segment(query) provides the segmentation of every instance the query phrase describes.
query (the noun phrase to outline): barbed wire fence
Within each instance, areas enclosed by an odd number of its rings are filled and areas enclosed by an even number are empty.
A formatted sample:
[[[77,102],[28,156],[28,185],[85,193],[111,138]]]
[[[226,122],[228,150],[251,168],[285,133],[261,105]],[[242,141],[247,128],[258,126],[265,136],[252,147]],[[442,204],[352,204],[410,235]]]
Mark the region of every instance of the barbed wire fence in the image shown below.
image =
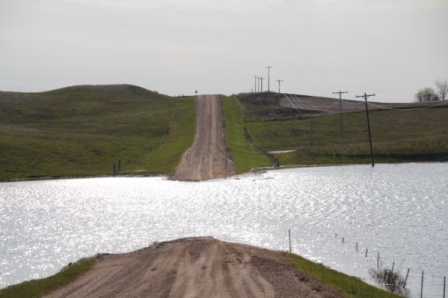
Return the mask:
[[[346,263],[353,262],[360,259],[364,259],[361,263],[365,266],[365,277],[371,269],[387,269],[398,274],[405,279],[404,288],[410,290],[410,297],[415,298],[448,298],[446,286],[446,275],[432,274],[430,268],[424,268],[420,266],[406,266],[406,259],[402,256],[397,255],[391,256],[382,254],[380,250],[374,247],[368,247],[361,242],[354,241],[336,233],[335,234],[326,236],[328,241],[332,241],[329,238],[336,242],[330,245],[340,245],[340,249],[344,250],[344,254],[348,256],[348,259],[342,261]],[[289,253],[300,253],[295,250],[293,243],[294,239],[294,234],[289,228],[288,232],[289,240]]]

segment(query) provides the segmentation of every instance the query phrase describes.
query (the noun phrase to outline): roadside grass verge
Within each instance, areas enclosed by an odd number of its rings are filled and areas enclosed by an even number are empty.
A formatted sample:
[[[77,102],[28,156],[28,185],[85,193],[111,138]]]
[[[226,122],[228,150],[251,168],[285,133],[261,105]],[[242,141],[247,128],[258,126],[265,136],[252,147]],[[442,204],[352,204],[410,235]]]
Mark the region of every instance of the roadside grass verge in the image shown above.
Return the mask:
[[[385,291],[370,285],[355,277],[349,276],[326,267],[324,265],[315,263],[297,255],[290,254],[292,261],[297,270],[308,273],[312,277],[338,290],[348,297],[358,298],[391,298],[402,297]]]
[[[243,116],[242,107],[236,97],[229,97],[221,96],[225,117],[226,127],[227,147],[231,150],[236,172],[238,174],[248,172],[254,168],[261,167],[266,167],[272,165],[272,163],[268,156],[259,151],[248,141],[246,137]]]
[[[371,164],[371,158],[369,144],[362,145],[354,145],[342,147],[340,146],[316,147],[312,148],[299,148],[293,152],[277,155],[282,165],[318,165]],[[390,144],[378,144],[374,145],[374,159],[376,163],[391,163],[414,162],[444,162],[448,161],[448,152],[447,143],[439,142],[435,142],[431,144],[428,142],[423,143],[420,141],[405,141],[392,147]]]
[[[292,153],[277,155],[282,165],[289,164],[311,165],[330,164],[370,163],[370,150],[365,113],[348,113],[343,115],[343,132],[341,137],[339,120],[339,115],[323,116],[301,119],[262,121],[247,122],[246,126],[256,147],[264,151],[287,150],[296,150]],[[416,110],[382,110],[372,111],[370,115],[375,161],[382,162],[442,161],[448,161],[448,108],[431,108]]]
[[[179,164],[183,153],[193,145],[196,128],[196,112],[195,97],[188,97],[178,102],[171,116],[172,118],[170,122],[169,133],[162,145],[156,149],[145,154],[141,161],[139,162],[137,167],[133,167],[133,172],[137,172],[142,171],[148,173],[171,175],[174,175],[176,166]]]
[[[75,279],[91,269],[95,265],[96,258],[85,258],[63,269],[58,273],[47,278],[25,282],[2,289],[0,289],[0,298],[14,298],[18,297],[25,298],[30,298],[41,297],[75,280]]]
[[[168,174],[173,172],[179,157],[193,140],[194,128],[190,122],[195,114],[193,97],[173,98],[132,85],[106,85],[102,86],[75,86],[42,93],[22,93],[0,92],[0,159],[0,180],[113,175],[114,163],[117,174]]]

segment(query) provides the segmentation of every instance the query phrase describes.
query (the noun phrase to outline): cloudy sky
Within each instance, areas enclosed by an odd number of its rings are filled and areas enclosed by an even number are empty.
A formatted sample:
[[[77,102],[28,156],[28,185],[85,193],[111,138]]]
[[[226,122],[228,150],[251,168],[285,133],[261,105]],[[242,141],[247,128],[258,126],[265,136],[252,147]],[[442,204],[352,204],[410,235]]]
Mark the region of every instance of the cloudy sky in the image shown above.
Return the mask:
[[[377,94],[374,101],[397,102],[413,101],[415,93],[422,87],[433,87],[436,79],[448,78],[448,0],[0,0],[0,91],[44,91],[72,85],[129,83],[170,95],[201,93],[231,94],[251,91],[255,86],[255,75],[267,78],[267,66],[272,66],[270,88],[278,92],[278,80],[283,80],[282,92],[331,97],[334,91],[349,91],[345,98],[352,98],[365,92]],[[267,89],[267,79],[263,85]]]

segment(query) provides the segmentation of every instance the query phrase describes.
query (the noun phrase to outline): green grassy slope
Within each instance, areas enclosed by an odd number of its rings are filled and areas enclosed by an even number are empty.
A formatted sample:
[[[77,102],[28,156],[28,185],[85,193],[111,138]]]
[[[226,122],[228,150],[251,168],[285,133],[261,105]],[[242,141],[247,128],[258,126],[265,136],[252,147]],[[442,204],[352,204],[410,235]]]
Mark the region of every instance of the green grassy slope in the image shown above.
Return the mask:
[[[39,93],[22,93],[0,92],[0,180],[50,177],[112,175],[114,163],[118,174],[172,174],[183,153],[193,143],[196,115],[194,97],[173,98],[130,85],[105,85],[101,86],[77,86]],[[298,119],[287,111],[277,111],[275,107],[252,103],[250,112],[234,97],[223,97],[227,129],[227,141],[235,162],[237,174],[246,172],[253,168],[272,165],[272,161],[262,152],[293,149],[293,153],[277,155],[281,164],[327,164],[370,163],[365,113],[343,113],[343,139],[340,135],[339,115],[332,115]],[[448,107],[424,109],[372,111],[370,116],[376,162],[425,161],[448,161]],[[248,117],[260,108],[264,117]],[[272,112],[265,111],[270,107]]]
[[[195,112],[193,98],[173,98],[130,85],[112,85],[108,86],[75,86],[42,93],[20,93],[0,92],[0,170],[0,180],[42,177],[107,175],[113,174],[113,165],[121,164],[121,174],[152,173],[170,173],[174,170],[169,168],[179,160],[182,153],[192,142],[194,131],[190,122]],[[169,154],[160,154],[161,148],[169,148]],[[166,160],[165,165],[155,164],[154,160]]]
[[[271,161],[268,156],[259,151],[256,150],[253,145],[249,143],[245,136],[244,124],[242,108],[238,101],[235,97],[222,97],[223,106],[225,117],[226,125],[227,145],[231,150],[236,172],[238,174],[248,172],[254,168],[261,167],[266,167],[271,165]]]
[[[297,270],[308,273],[314,278],[321,281],[329,286],[334,288],[343,293],[346,297],[359,298],[384,298],[403,297],[396,294],[391,293],[367,284],[356,277],[349,276],[334,270],[328,268],[321,264],[318,264],[296,255],[291,255],[292,261]]]
[[[2,289],[0,289],[0,298],[15,298],[19,297],[24,298],[31,298],[42,297],[61,287],[68,284],[94,267],[96,258],[88,258],[86,259],[82,259],[68,267],[64,268],[58,273],[47,278],[29,281],[28,281]]]
[[[255,145],[262,150],[268,151],[281,150],[297,150],[293,153],[278,155],[282,164],[332,164],[355,163],[370,163],[370,153],[365,113],[345,113],[343,117],[343,135],[341,139],[340,130],[340,115],[331,115],[299,119],[279,120],[274,118],[269,121],[259,121],[247,122],[246,125]],[[375,159],[380,162],[433,161],[448,161],[448,108],[425,108],[427,109],[404,110],[393,110],[371,111],[370,116],[373,144],[375,155]]]

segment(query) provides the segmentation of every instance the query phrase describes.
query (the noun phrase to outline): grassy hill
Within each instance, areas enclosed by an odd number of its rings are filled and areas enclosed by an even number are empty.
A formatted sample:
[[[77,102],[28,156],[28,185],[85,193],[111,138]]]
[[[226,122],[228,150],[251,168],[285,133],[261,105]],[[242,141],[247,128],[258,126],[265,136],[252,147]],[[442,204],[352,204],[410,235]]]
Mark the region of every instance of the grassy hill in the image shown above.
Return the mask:
[[[243,94],[238,96],[245,107],[245,126],[254,145],[259,149],[265,152],[293,150],[293,152],[273,155],[279,158],[282,165],[304,165],[327,164],[370,163],[370,152],[364,101],[342,101],[342,127],[339,111],[339,100],[327,98],[266,93],[263,94]],[[423,104],[412,103],[400,104],[369,103],[371,131],[376,162],[448,161],[448,101],[435,103]]]
[[[184,151],[192,144],[195,131],[195,102],[193,97],[174,98],[131,85],[103,85],[99,86],[74,86],[46,92],[34,93],[0,92],[0,180],[27,179],[49,177],[73,177],[107,175],[120,174],[172,174]],[[339,101],[335,99],[272,93],[241,94],[236,97],[223,97],[223,105],[225,110],[228,146],[231,150],[238,173],[248,172],[251,168],[270,166],[274,157],[279,159],[281,165],[309,165],[359,163],[370,163],[370,156],[364,102],[343,100],[342,133]],[[375,158],[377,162],[448,161],[448,101],[430,105],[426,104],[369,104]],[[293,150],[285,154],[276,154],[272,151]]]
[[[221,97],[223,106],[226,124],[227,146],[231,150],[236,173],[240,174],[248,172],[254,168],[264,167],[268,167],[272,165],[272,161],[269,156],[256,148],[247,140],[245,132],[244,119],[242,110],[242,106],[236,97]]]
[[[75,86],[42,93],[26,93],[0,92],[0,180],[46,177],[112,175],[115,166],[115,172],[122,174],[145,174],[158,173],[171,174],[180,159],[181,155],[192,143],[195,123],[195,107],[193,97],[173,98],[130,85],[108,85],[104,86]]]

